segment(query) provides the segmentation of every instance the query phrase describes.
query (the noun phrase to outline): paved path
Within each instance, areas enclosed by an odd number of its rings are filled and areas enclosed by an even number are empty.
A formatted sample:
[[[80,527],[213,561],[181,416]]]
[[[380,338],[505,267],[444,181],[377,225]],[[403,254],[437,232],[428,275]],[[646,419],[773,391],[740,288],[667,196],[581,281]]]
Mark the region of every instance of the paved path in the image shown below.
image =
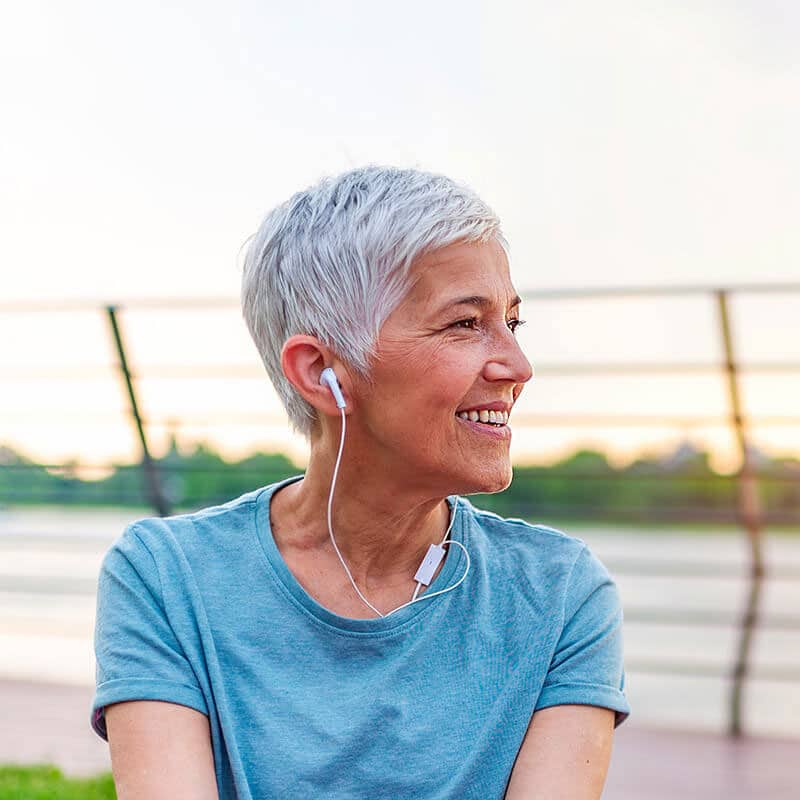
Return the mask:
[[[0,763],[54,763],[69,775],[89,775],[110,769],[110,760],[107,743],[90,728],[89,715],[93,692],[91,687],[62,685],[24,681],[0,680]]]
[[[603,800],[797,800],[800,796],[800,739],[753,738],[745,737],[737,741],[724,736],[692,732],[658,730],[636,727],[625,722],[617,729],[609,772]]]
[[[626,722],[616,730],[612,759],[603,800],[786,800],[800,798],[800,740],[747,738],[737,741],[714,735],[647,729]],[[0,763],[55,763],[68,775],[87,775],[110,769],[108,745],[89,728],[89,710],[93,692],[91,688],[18,681],[0,680]]]

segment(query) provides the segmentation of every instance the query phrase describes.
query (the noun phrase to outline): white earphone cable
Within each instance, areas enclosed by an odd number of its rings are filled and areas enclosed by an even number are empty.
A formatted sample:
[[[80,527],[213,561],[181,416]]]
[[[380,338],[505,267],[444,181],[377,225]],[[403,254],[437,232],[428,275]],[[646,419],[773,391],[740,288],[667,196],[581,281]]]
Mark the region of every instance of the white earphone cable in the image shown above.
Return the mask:
[[[422,583],[418,582],[411,601],[401,605],[384,615],[370,603],[358,588],[343,558],[335,541],[332,526],[332,504],[334,489],[345,440],[346,418],[344,408],[340,408],[342,420],[342,428],[339,448],[333,473],[327,509],[327,518],[329,533],[335,550],[356,592],[363,601],[367,605],[381,617],[387,616],[413,603],[428,599],[456,588],[465,578],[470,568],[470,557],[466,549],[460,542],[447,538],[454,521],[458,499],[455,497],[449,525],[440,546],[448,542],[458,545],[465,553],[467,560],[467,568],[463,576],[451,587],[418,597]]]

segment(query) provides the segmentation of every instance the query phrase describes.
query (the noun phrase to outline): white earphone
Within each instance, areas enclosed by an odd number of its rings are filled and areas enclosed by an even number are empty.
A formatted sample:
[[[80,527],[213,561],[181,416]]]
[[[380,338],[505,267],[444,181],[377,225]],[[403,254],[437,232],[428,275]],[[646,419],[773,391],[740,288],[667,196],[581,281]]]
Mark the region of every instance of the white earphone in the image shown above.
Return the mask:
[[[335,550],[355,590],[363,601],[382,618],[412,603],[428,599],[456,588],[465,578],[470,568],[470,559],[468,551],[460,542],[447,538],[454,521],[458,497],[454,501],[449,524],[444,538],[438,545],[432,544],[414,576],[417,585],[411,600],[399,606],[388,614],[384,615],[367,600],[358,588],[336,544],[332,528],[332,505],[333,493],[344,443],[346,424],[346,416],[344,411],[346,404],[333,368],[327,367],[322,370],[319,381],[320,385],[327,385],[335,399],[337,407],[341,410],[342,430],[339,449],[334,469],[329,497],[327,515],[329,533]],[[428,586],[437,568],[446,554],[443,545],[448,542],[458,545],[465,553],[467,560],[467,568],[463,576],[452,586],[446,589],[417,597],[422,585]]]
[[[334,371],[331,367],[325,367],[320,376],[320,384],[326,384],[329,388],[334,396],[338,408],[344,408],[346,405],[342,392]]]

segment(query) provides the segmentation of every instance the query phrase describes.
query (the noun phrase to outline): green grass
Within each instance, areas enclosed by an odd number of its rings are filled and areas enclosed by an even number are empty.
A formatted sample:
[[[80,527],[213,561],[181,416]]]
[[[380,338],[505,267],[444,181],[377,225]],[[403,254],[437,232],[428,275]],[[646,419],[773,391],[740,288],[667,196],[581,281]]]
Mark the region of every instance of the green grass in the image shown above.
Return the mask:
[[[0,766],[0,800],[117,800],[112,774],[108,772],[87,778],[68,778],[55,766],[45,764],[39,765],[9,765]]]

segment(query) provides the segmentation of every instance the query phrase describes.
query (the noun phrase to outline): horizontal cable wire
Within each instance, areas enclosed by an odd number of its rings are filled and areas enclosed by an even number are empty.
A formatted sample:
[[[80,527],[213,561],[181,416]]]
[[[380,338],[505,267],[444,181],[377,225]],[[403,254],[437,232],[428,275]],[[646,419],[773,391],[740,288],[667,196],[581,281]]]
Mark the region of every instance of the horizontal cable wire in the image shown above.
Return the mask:
[[[518,428],[534,428],[543,425],[557,425],[583,426],[656,427],[707,426],[730,427],[730,419],[724,416],[682,416],[635,414],[537,414],[521,412],[515,415],[512,411],[511,418]],[[142,416],[143,424],[153,426],[178,425],[182,426],[271,424],[276,425],[287,425],[287,418],[280,413],[240,412],[195,415],[177,412],[154,416]],[[38,414],[20,409],[2,410],[3,419],[36,419],[38,424],[60,425],[64,419],[71,420],[83,419],[101,424],[127,422],[128,410],[120,410],[116,412],[58,411],[58,418],[39,419]],[[800,424],[800,416],[776,415],[766,415],[762,417],[747,417],[747,424],[752,428],[776,426],[780,427]]]
[[[633,658],[625,658],[625,672],[637,672],[658,674],[681,675],[693,677],[732,678],[731,672],[721,664],[653,661]],[[773,666],[765,666],[747,669],[747,681],[769,681],[794,683],[800,681],[800,669],[791,667]]]
[[[725,362],[675,362],[658,364],[614,362],[594,362],[590,364],[572,363],[541,364],[537,362],[535,366],[537,377],[555,375],[646,374],[722,373],[726,368]],[[214,364],[210,365],[162,364],[148,366],[139,364],[137,368],[129,370],[131,377],[140,380],[165,379],[201,379],[218,378],[267,379],[266,370],[261,366]],[[15,366],[10,369],[0,366],[0,377],[23,381],[51,380],[56,378],[67,381],[77,378],[117,378],[118,364],[101,365],[77,365],[73,368],[36,368]],[[737,371],[770,373],[775,372],[800,372],[800,362],[781,361],[757,362],[737,362]]]
[[[688,476],[683,474],[671,474],[665,471],[647,474],[625,472],[602,474],[587,472],[560,472],[544,466],[534,465],[524,468],[544,470],[536,475],[537,480],[570,480],[593,481],[646,482],[703,483],[734,482],[739,480],[739,474],[729,474]],[[73,471],[88,470],[103,471],[111,469],[140,469],[140,463],[115,463],[71,461],[67,462],[37,463],[0,463],[0,470],[25,471],[44,469],[58,471]],[[170,463],[156,460],[158,470],[169,472],[224,474],[233,469],[242,474],[262,475],[263,471],[258,467],[240,467],[235,464],[213,465]],[[797,475],[761,474],[756,471],[755,476],[758,481],[781,483],[800,483],[800,471]]]
[[[778,294],[800,292],[800,283],[790,282],[774,283],[705,284],[602,287],[559,288],[528,290],[520,292],[521,299],[530,301],[543,300],[615,297],[710,295],[716,293]],[[132,298],[122,301],[95,299],[78,299],[53,301],[19,300],[0,304],[0,313],[23,313],[65,311],[95,311],[111,307],[117,310],[152,310],[167,309],[200,310],[224,308],[241,308],[240,298],[215,296],[189,298],[184,296],[152,298]]]

